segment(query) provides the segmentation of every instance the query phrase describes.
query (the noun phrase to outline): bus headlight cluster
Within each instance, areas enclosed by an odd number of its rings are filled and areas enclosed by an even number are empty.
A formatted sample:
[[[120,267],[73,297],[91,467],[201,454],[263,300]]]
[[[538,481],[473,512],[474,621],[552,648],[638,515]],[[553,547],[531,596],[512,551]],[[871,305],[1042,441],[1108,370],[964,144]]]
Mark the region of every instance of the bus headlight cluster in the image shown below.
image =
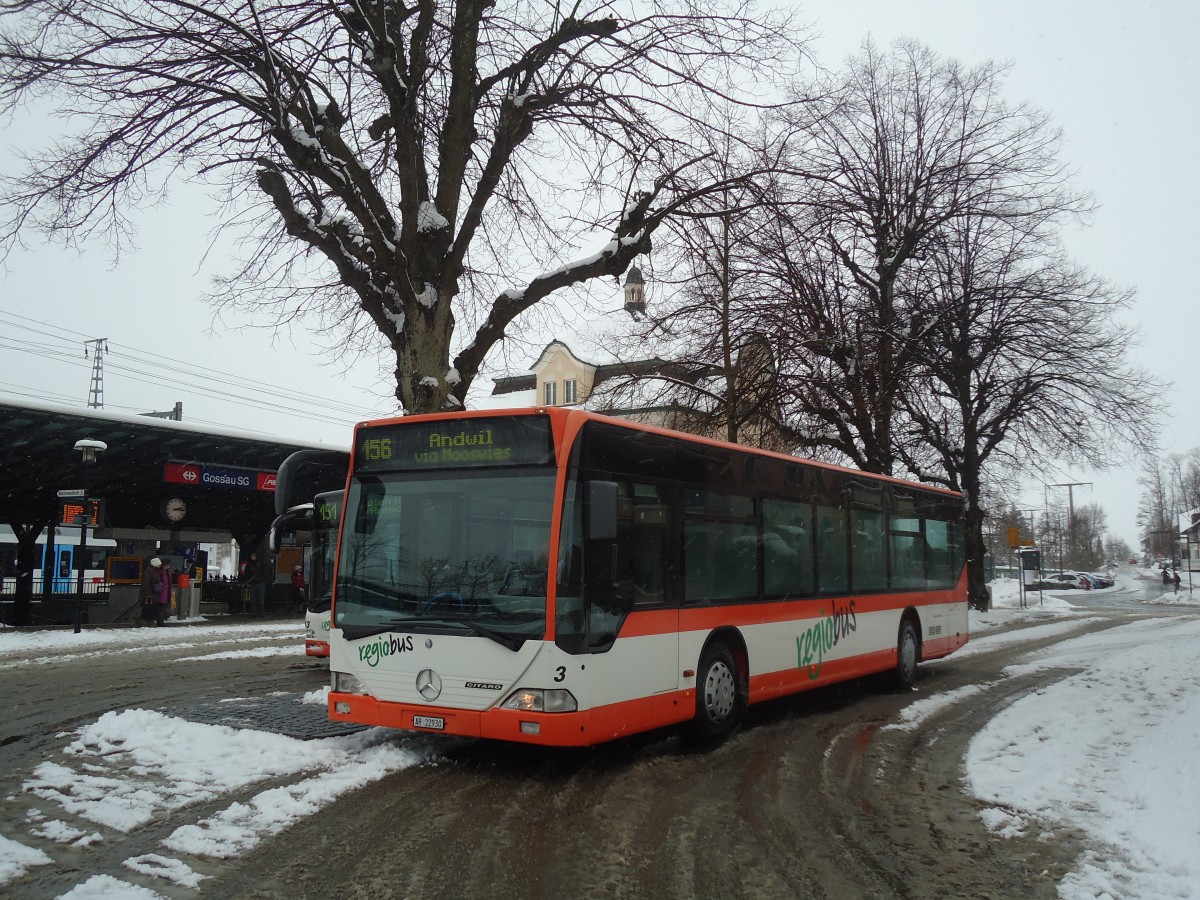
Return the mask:
[[[555,713],[578,711],[578,703],[569,690],[560,689],[519,689],[508,697],[502,704],[502,708],[523,711]]]
[[[332,672],[332,690],[335,692],[355,694],[366,694],[367,692],[362,682],[355,676],[349,673],[337,672]]]

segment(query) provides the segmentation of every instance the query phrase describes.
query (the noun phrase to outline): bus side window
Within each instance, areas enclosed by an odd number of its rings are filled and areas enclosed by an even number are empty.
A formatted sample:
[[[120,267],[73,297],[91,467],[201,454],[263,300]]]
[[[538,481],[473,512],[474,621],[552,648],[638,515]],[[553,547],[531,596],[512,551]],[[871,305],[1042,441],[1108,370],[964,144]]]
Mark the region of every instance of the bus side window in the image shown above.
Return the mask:
[[[884,523],[882,510],[854,508],[852,512],[853,536],[852,550],[853,562],[853,582],[852,586],[855,591],[868,590],[887,590],[887,582],[884,537]]]
[[[818,571],[820,592],[825,594],[845,592],[849,587],[849,550],[846,529],[846,511],[840,507],[818,506],[816,511],[817,516]]]
[[[924,588],[926,584],[925,573],[925,541],[922,530],[922,519],[914,517],[904,517],[892,516],[890,524],[892,587],[898,589]]]
[[[758,533],[753,500],[747,496],[703,489],[689,492],[686,498],[684,533],[685,596],[688,603],[729,600],[754,599],[758,598]]]
[[[928,518],[925,521],[925,533],[929,551],[928,569],[930,587],[954,587],[957,573],[954,568],[954,555],[949,522]]]
[[[764,583],[766,596],[806,596],[813,592],[812,507],[807,503],[767,498],[763,500],[764,537]]]

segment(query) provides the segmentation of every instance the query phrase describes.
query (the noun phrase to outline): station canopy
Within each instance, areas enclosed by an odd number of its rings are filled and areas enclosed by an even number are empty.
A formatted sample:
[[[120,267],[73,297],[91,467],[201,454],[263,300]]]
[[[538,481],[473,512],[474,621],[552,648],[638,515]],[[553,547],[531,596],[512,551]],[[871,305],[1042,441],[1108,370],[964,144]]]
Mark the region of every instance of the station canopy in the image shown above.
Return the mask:
[[[84,463],[75,443],[85,439],[101,441],[108,446],[86,470],[88,496],[102,500],[104,521],[99,528],[149,528],[232,533],[239,541],[254,540],[266,533],[274,516],[274,477],[282,460],[298,449],[346,449],[317,442],[301,443],[235,429],[38,402],[25,403],[0,398],[0,520],[15,527],[59,523],[65,502],[58,492],[81,492],[85,485]]]

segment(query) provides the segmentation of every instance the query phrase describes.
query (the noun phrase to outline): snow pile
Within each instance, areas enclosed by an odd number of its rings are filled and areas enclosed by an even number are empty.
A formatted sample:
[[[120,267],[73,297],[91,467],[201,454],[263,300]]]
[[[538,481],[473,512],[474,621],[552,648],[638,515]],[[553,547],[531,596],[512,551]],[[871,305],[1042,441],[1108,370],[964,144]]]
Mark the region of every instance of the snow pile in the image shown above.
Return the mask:
[[[108,650],[171,649],[194,646],[201,643],[244,643],[247,638],[260,638],[264,640],[303,640],[303,624],[294,622],[285,623],[245,625],[192,625],[176,628],[88,628],[77,634],[68,629],[21,631],[0,629],[0,661],[11,659],[27,662],[56,653]]]
[[[36,767],[24,790],[57,804],[67,813],[124,833],[168,812],[218,799],[222,795],[267,780],[299,779],[286,786],[270,788],[246,806],[237,803],[200,824],[180,827],[166,842],[174,850],[220,857],[230,856],[254,846],[263,835],[275,833],[335,798],[340,793],[421,761],[421,757],[394,744],[394,734],[378,728],[344,737],[305,741],[277,734],[195,723],[152,711],[133,709],[106,714],[83,730],[64,752],[78,761],[77,767],[47,761]]]
[[[34,866],[49,864],[53,861],[47,854],[40,850],[26,846],[0,835],[0,885],[21,875]]]

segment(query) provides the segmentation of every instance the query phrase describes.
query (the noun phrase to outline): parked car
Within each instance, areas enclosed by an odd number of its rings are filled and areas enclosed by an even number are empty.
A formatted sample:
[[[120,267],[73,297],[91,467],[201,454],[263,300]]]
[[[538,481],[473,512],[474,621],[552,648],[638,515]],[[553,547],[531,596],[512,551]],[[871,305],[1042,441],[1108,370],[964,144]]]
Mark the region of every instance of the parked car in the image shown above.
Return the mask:
[[[1038,586],[1043,589],[1053,590],[1072,589],[1078,589],[1084,586],[1079,577],[1079,573],[1068,572],[1051,574],[1043,579]]]
[[[1093,581],[1093,587],[1099,589],[1113,587],[1116,581],[1107,575],[1096,573],[1088,573],[1088,577]]]

